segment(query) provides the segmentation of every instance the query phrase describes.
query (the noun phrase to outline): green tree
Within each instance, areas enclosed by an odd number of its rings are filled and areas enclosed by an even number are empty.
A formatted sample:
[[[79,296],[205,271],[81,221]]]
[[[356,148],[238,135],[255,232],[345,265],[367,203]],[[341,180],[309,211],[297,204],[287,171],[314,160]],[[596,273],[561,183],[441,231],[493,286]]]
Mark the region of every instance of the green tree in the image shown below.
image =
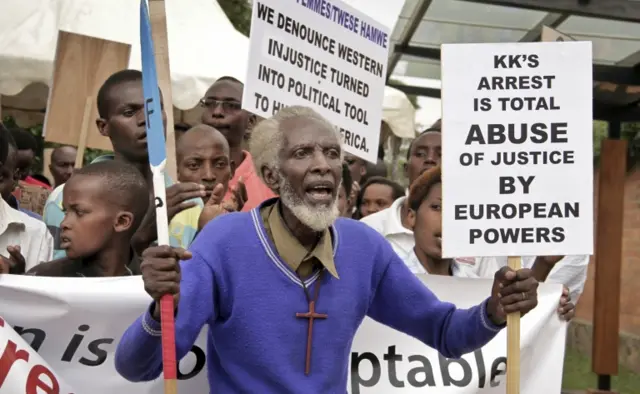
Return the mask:
[[[244,35],[248,37],[250,33],[250,31],[252,8],[251,3],[247,0],[218,0],[219,4],[235,28]]]

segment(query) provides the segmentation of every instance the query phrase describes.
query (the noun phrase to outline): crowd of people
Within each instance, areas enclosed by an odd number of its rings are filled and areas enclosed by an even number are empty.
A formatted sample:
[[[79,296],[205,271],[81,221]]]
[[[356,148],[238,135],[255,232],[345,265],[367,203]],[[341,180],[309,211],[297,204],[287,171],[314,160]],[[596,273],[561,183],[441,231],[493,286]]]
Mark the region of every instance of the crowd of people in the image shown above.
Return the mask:
[[[571,319],[586,279],[588,256],[533,256],[524,258],[522,271],[508,270],[506,257],[444,259],[441,250],[441,122],[420,133],[409,146],[404,170],[410,186],[406,189],[388,178],[383,159],[374,165],[344,151],[334,127],[310,108],[288,107],[266,120],[241,109],[243,83],[231,77],[218,78],[200,101],[203,111],[200,125],[176,125],[177,180],[165,178],[170,246],[158,246],[151,171],[149,167],[141,72],[127,69],[109,76],[97,93],[97,132],[111,140],[113,152],[75,170],[76,149],[67,146],[54,149],[50,166],[53,182],[31,173],[38,143],[27,130],[0,128],[0,218],[0,273],[56,277],[103,277],[142,275],[147,292],[157,301],[163,294],[173,294],[177,305],[176,326],[178,356],[184,356],[205,324],[210,325],[209,372],[222,392],[277,392],[282,386],[293,392],[342,391],[346,384],[348,354],[354,333],[365,314],[419,339],[452,358],[485,345],[504,325],[506,313],[530,311],[537,303],[537,282],[554,282],[565,286],[557,311],[561,319]],[[116,369],[131,381],[151,380],[161,373],[159,311],[155,303],[127,331],[117,347]],[[462,310],[438,300],[413,274],[495,279],[494,291],[474,309]],[[300,295],[306,304],[330,309],[322,346],[310,357],[306,330],[297,330],[299,320],[282,318],[299,312]],[[308,374],[309,356],[324,375],[307,382],[287,367],[294,352],[306,353]],[[46,195],[46,202],[26,210],[20,204],[21,194],[37,192]],[[259,344],[242,340],[261,336],[272,338]]]

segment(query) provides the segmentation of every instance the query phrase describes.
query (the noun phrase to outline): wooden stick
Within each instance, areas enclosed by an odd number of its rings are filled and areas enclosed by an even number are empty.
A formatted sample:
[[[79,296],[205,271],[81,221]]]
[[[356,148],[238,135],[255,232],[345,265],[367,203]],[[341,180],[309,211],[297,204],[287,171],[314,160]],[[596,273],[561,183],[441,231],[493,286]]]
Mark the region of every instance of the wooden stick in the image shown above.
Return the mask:
[[[177,380],[164,380],[164,385],[165,391],[164,389],[165,394],[177,394]]]
[[[512,313],[507,315],[507,394],[520,394],[520,325],[521,317],[520,313]],[[508,259],[508,266],[515,271],[521,269],[521,257],[517,256],[515,257],[510,256]]]
[[[83,165],[83,161],[84,155],[86,148],[87,139],[89,130],[92,111],[93,101],[92,97],[87,97],[85,101],[85,105],[83,113],[80,136],[78,141],[77,152],[75,163],[75,168],[81,168]]]
[[[173,109],[169,60],[168,34],[167,30],[165,0],[148,0],[149,19],[154,48],[155,68],[159,86],[162,92],[162,98],[167,118],[166,149],[165,161],[163,165],[171,177],[176,180],[175,146],[173,120]],[[160,301],[161,315],[162,347],[164,380],[165,384],[165,394],[177,394],[177,364],[175,348],[175,336],[174,305],[173,298],[169,295],[164,295]],[[159,234],[158,240],[160,244],[166,244],[161,239]],[[160,233],[160,225],[157,229]]]

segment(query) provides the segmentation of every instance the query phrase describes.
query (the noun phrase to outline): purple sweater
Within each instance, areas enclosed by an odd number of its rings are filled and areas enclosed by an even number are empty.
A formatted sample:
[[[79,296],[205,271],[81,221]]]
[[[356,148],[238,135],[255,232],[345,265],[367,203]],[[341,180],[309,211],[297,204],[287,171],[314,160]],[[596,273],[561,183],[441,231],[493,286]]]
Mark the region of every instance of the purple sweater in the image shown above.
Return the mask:
[[[176,317],[176,347],[179,360],[187,354],[204,326],[209,325],[207,350],[208,376],[211,393],[346,393],[350,352],[355,333],[366,316],[416,338],[448,357],[457,358],[486,344],[501,330],[487,319],[486,302],[470,309],[458,309],[451,303],[442,302],[407,268],[384,238],[365,224],[349,219],[338,219],[332,229],[335,261],[340,280],[324,274],[316,311],[328,314],[328,319],[314,321],[311,375],[304,374],[308,321],[294,317],[297,312],[306,312],[308,307],[301,282],[280,258],[266,232],[258,208],[246,213],[232,213],[215,219],[204,228],[191,247],[193,259],[181,263],[182,276],[180,300]],[[148,310],[127,329],[117,347],[115,362],[117,372],[130,381],[147,381],[156,379],[162,371],[160,325],[151,317]],[[314,275],[306,283],[311,286],[318,276]]]

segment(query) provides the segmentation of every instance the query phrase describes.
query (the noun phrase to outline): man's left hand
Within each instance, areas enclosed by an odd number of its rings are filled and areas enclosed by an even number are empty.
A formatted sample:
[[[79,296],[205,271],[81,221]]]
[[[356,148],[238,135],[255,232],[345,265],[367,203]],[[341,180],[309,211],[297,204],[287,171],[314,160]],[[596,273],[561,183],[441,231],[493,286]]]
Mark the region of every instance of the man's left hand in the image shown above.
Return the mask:
[[[515,271],[508,267],[502,267],[495,275],[491,298],[488,303],[487,312],[493,323],[497,325],[501,325],[505,323],[507,314],[512,313],[520,313],[524,315],[537,306],[538,302],[537,295],[538,282],[534,277],[531,269],[522,269]]]
[[[574,303],[572,302],[569,289],[565,286],[563,286],[563,290],[562,295],[560,299],[559,305],[558,312],[560,318],[565,321],[569,321],[575,316],[576,308]]]
[[[166,199],[167,213],[169,222],[180,212],[191,208],[197,206],[197,202],[191,200],[204,197],[206,195],[205,186],[191,182],[187,182],[183,183],[177,183],[172,185],[166,189]]]
[[[198,221],[198,230],[203,229],[206,224],[210,221],[217,217],[227,213],[233,210],[231,206],[226,206],[222,201],[224,194],[224,186],[221,184],[217,184],[214,188],[209,199],[205,204],[200,214]]]

